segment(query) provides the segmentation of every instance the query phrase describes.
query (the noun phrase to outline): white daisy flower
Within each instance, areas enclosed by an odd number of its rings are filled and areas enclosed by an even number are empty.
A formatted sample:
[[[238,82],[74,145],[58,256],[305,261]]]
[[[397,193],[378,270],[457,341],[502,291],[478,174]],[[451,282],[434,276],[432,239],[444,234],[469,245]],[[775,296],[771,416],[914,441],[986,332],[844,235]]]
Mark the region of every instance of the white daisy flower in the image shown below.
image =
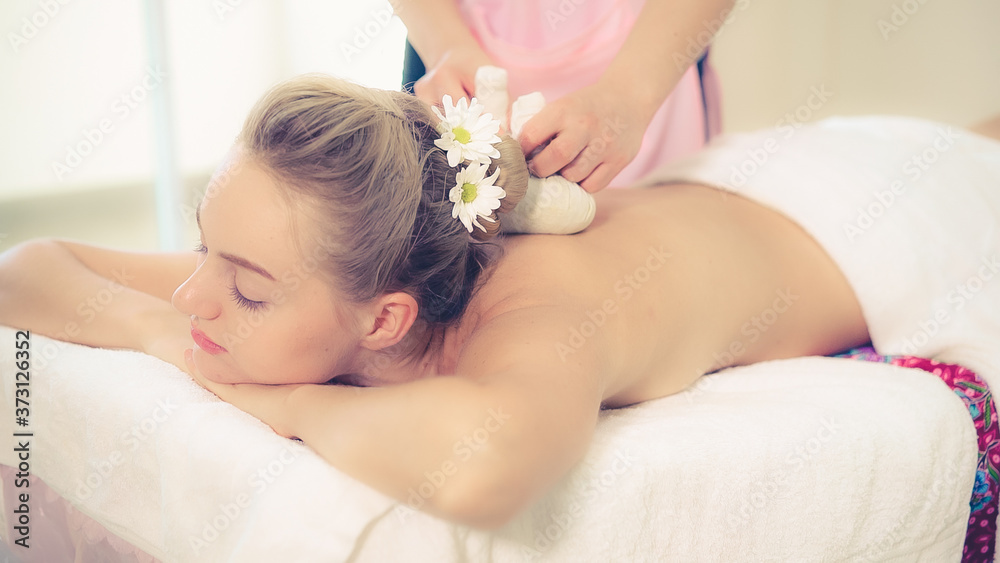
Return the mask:
[[[436,106],[432,108],[440,121],[437,126],[441,136],[434,144],[447,152],[449,166],[454,167],[464,160],[489,163],[490,158],[500,158],[500,153],[493,145],[502,141],[497,135],[500,128],[500,121],[494,119],[490,113],[483,113],[484,108],[474,97],[470,105],[465,97],[461,98],[457,105],[453,105],[451,96],[446,94],[443,98],[444,116]]]
[[[456,175],[456,185],[449,191],[449,200],[455,204],[453,210],[452,216],[459,218],[469,232],[473,232],[473,225],[486,232],[485,228],[479,223],[479,219],[495,222],[490,216],[494,210],[500,206],[500,199],[504,198],[506,194],[502,187],[494,185],[499,173],[499,169],[490,176],[485,177],[489,165],[479,162],[474,162],[460,170]]]

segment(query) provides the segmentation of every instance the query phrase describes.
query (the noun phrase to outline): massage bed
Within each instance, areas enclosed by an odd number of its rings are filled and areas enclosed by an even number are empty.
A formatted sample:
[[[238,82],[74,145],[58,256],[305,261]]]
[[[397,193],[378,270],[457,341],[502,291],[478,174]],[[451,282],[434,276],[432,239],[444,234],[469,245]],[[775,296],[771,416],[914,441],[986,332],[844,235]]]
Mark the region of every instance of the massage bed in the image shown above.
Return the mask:
[[[392,500],[336,470],[299,442],[278,437],[265,425],[196,385],[177,368],[137,352],[87,348],[32,335],[30,438],[15,420],[14,328],[0,326],[0,479],[3,485],[3,540],[22,561],[408,561],[962,561],[974,492],[983,503],[981,444],[968,404],[936,374],[913,367],[841,357],[796,358],[733,368],[703,377],[683,393],[602,414],[585,459],[550,492],[501,529],[485,531],[454,525],[413,509],[444,475],[430,469],[425,483],[405,501]],[[737,135],[655,176],[651,182],[695,180],[750,197],[795,217],[837,260],[858,294],[876,349],[882,354],[932,358],[964,366],[980,374],[979,393],[1000,383],[1000,279],[980,279],[974,298],[958,308],[947,291],[983,270],[979,260],[1000,256],[1000,144],[962,131],[892,204],[896,210],[923,205],[921,193],[948,188],[956,198],[980,198],[972,214],[938,205],[919,229],[900,223],[916,213],[887,214],[851,239],[843,229],[874,196],[872,187],[817,206],[814,191],[861,183],[889,189],[908,157],[937,140],[934,127],[921,121],[884,119],[830,120],[776,140],[782,150],[768,151],[777,132]],[[30,491],[30,549],[16,547],[18,494]],[[885,142],[894,127],[911,145],[891,147],[857,167],[836,161],[849,152],[854,163]],[[30,440],[30,483],[17,488],[18,448]],[[769,158],[752,173],[734,174],[760,148]],[[817,173],[816,187],[801,187],[802,168]],[[885,259],[898,260],[899,267],[870,274]],[[917,255],[901,257],[900,244],[912,245]],[[835,160],[809,160],[819,151]],[[858,142],[858,130],[870,132],[868,141]],[[788,185],[773,193],[759,186]],[[947,305],[947,321],[936,315]]]
[[[32,372],[30,487],[14,489],[15,446],[13,416],[4,417],[0,461],[3,465],[4,519],[12,517],[17,491],[31,491],[31,548],[17,551],[24,561],[72,561],[74,552],[89,554],[81,560],[161,561],[699,561],[800,560],[947,561],[961,553],[976,462],[976,434],[963,403],[933,374],[895,366],[834,358],[808,358],[764,363],[709,375],[688,391],[639,406],[603,413],[588,457],[554,491],[506,527],[490,533],[451,525],[391,500],[335,470],[302,444],[277,436],[262,423],[204,391],[174,367],[140,353],[94,349],[32,336],[33,351],[57,350],[53,358]],[[14,330],[1,329],[5,413],[13,413],[11,394]],[[7,522],[4,541],[18,537]],[[49,555],[54,547],[66,548],[65,557]]]

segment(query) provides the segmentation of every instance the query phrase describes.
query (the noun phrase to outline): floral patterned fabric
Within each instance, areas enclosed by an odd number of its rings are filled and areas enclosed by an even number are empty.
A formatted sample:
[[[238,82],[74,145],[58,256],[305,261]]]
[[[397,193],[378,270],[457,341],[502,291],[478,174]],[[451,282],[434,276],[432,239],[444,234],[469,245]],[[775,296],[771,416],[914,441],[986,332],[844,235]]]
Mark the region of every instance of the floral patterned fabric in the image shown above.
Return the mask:
[[[961,366],[912,356],[882,356],[869,346],[851,350],[837,356],[854,359],[886,363],[899,366],[920,369],[937,375],[963,401],[972,417],[977,432],[979,451],[977,472],[970,502],[971,512],[968,524],[962,560],[966,562],[993,561],[997,524],[998,500],[1000,493],[1000,431],[996,409],[989,386],[977,374]]]

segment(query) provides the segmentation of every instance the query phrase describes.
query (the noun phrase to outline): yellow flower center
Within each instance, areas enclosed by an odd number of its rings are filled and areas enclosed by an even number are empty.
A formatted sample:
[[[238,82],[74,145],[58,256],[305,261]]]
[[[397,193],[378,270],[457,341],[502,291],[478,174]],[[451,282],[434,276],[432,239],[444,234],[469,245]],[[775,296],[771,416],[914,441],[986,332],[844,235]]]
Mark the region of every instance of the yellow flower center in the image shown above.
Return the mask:
[[[460,127],[455,127],[452,131],[455,136],[456,141],[462,144],[468,143],[471,139],[471,134],[465,128],[458,126]]]
[[[469,183],[464,183],[462,187],[462,194],[461,198],[464,203],[470,203],[476,199],[477,193],[477,188],[475,184]]]

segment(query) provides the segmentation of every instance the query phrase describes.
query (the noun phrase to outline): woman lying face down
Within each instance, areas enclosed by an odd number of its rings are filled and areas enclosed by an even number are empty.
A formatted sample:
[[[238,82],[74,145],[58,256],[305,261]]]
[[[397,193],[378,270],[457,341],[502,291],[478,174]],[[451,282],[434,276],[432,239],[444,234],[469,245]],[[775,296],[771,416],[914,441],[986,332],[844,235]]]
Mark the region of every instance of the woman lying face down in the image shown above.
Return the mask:
[[[356,384],[380,384],[440,373],[445,332],[450,337],[475,289],[477,280],[499,249],[474,239],[463,223],[455,218],[449,196],[457,174],[433,143],[440,138],[433,114],[415,99],[398,93],[372,91],[345,83],[314,78],[292,82],[272,92],[252,113],[229,162],[215,176],[197,214],[202,239],[197,270],[173,293],[173,306],[192,318],[193,364],[207,379],[221,383],[322,383],[334,378]],[[526,188],[527,171],[517,144],[510,140],[499,144],[507,160],[498,159],[498,183],[507,188],[506,205],[511,206]],[[473,234],[480,239],[495,235],[497,222],[481,221]]]
[[[560,480],[585,454],[601,407],[623,406],[679,392],[702,375],[732,365],[785,357],[836,352],[869,340],[859,306],[843,275],[822,249],[791,220],[746,199],[700,185],[676,184],[661,189],[601,191],[594,223],[580,235],[494,237],[506,210],[516,204],[528,181],[523,157],[514,141],[497,144],[490,170],[459,177],[467,163],[449,161],[435,115],[414,98],[398,93],[370,90],[327,77],[296,78],[270,91],[252,111],[230,159],[213,180],[198,210],[202,246],[196,254],[140,255],[57,241],[23,245],[0,261],[0,275],[16,271],[18,260],[32,261],[37,279],[6,284],[18,290],[0,321],[55,336],[82,295],[123,267],[136,274],[132,286],[74,340],[89,345],[140,349],[180,366],[221,398],[258,417],[284,436],[300,438],[337,468],[406,503],[431,469],[453,462],[459,468],[418,508],[457,522],[482,527],[503,525]],[[489,439],[469,455],[459,457],[453,446],[490,422]],[[483,177],[504,188],[506,196],[469,216],[465,210],[495,191]],[[482,132],[471,123],[444,141],[477,140]]]

